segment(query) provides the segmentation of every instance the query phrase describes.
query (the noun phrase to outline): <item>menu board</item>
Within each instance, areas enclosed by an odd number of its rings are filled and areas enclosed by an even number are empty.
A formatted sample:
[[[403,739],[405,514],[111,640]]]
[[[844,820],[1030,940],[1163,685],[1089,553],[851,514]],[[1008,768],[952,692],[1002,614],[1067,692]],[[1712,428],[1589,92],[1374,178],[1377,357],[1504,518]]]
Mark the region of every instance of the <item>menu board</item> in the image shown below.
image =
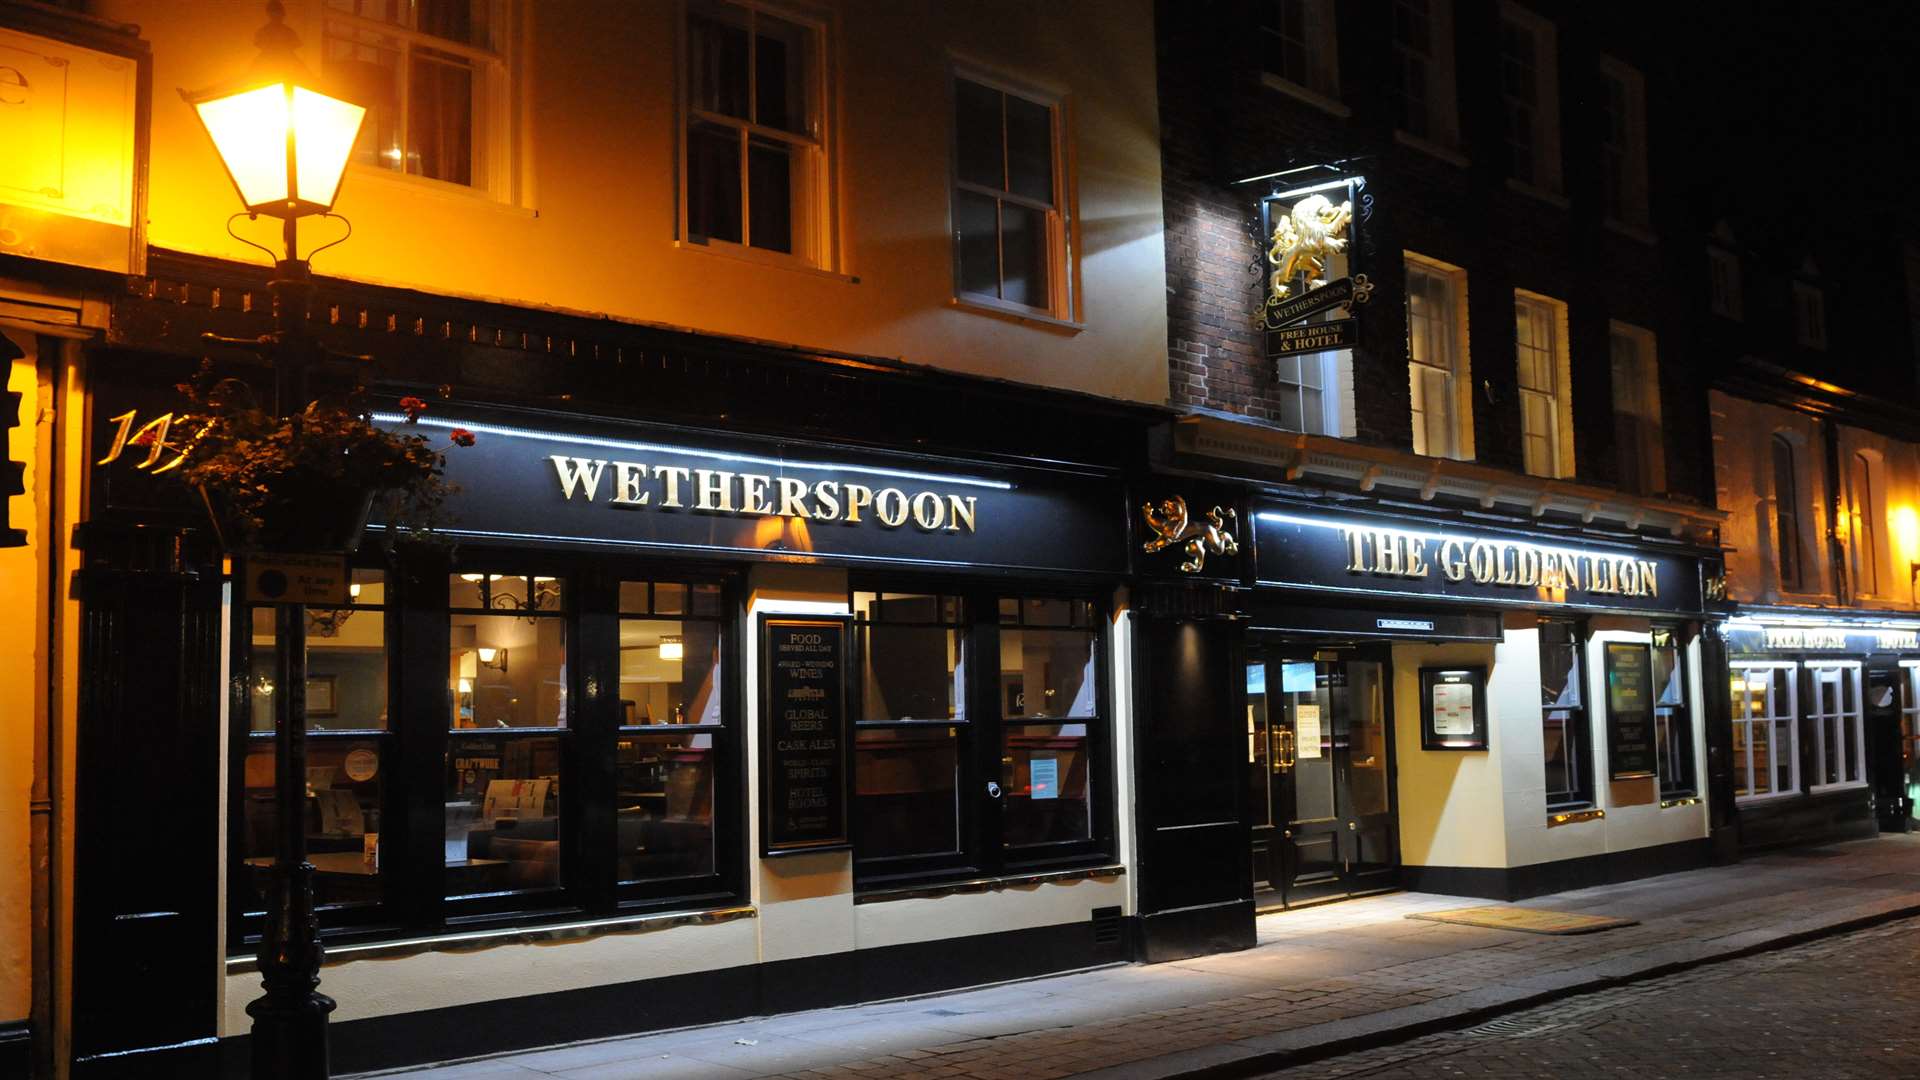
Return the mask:
[[[1656,771],[1652,695],[1649,646],[1645,644],[1610,642],[1605,645],[1604,664],[1606,687],[1606,726],[1610,779],[1650,778]]]
[[[1424,750],[1484,751],[1489,748],[1486,688],[1487,668],[1475,666],[1458,668],[1420,668],[1421,706],[1421,743]]]
[[[1475,729],[1475,694],[1473,684],[1465,681],[1436,683],[1432,690],[1433,731],[1437,736],[1473,736]]]
[[[847,617],[762,617],[760,761],[762,853],[767,856],[851,847],[848,819],[850,758],[845,670]]]

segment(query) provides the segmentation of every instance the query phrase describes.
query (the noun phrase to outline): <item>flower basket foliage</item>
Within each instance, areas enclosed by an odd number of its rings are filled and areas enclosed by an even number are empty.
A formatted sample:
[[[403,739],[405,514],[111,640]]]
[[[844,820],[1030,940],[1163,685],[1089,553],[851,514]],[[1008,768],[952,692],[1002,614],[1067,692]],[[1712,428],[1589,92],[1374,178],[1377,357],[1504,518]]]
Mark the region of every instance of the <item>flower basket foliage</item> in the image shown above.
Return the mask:
[[[364,389],[357,389],[341,401],[314,400],[296,415],[283,417],[259,405],[250,386],[233,378],[215,379],[204,367],[198,381],[178,386],[192,404],[174,423],[189,435],[182,449],[181,477],[201,493],[223,547],[231,551],[347,552],[356,549],[377,502],[389,545],[399,539],[426,539],[438,521],[451,488],[444,478],[446,448],[473,445],[473,434],[455,427],[442,446],[419,434],[390,432],[373,424],[364,405]],[[428,405],[415,396],[399,402],[409,424],[415,423]]]

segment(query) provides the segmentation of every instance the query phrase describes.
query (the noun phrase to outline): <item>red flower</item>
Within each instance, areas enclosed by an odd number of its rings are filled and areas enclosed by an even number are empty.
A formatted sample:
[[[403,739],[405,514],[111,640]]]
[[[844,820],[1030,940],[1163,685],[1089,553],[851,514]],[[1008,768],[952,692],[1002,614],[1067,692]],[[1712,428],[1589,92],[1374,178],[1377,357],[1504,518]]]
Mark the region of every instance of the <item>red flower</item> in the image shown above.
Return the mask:
[[[476,441],[475,434],[464,428],[453,428],[450,433],[450,438],[453,444],[463,447],[472,447]]]
[[[400,398],[399,407],[406,416],[409,423],[417,421],[420,415],[427,410],[427,403],[422,399],[416,396],[407,396]]]

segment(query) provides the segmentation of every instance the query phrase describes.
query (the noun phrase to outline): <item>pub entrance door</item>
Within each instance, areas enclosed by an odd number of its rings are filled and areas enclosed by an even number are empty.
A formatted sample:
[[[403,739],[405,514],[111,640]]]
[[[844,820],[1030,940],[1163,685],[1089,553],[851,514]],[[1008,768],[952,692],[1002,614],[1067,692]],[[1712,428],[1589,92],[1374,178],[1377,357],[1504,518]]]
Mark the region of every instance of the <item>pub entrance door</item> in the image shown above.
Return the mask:
[[[1249,808],[1257,907],[1285,907],[1397,888],[1399,871],[1391,769],[1390,660],[1385,647],[1326,648],[1282,642],[1254,643],[1246,663]]]

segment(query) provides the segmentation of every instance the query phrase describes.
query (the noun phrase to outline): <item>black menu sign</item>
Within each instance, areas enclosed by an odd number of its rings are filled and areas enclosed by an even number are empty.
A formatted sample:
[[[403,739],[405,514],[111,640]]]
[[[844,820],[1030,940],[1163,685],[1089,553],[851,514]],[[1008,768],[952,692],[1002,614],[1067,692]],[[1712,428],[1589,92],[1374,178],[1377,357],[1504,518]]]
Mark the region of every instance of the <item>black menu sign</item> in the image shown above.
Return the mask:
[[[849,811],[850,748],[845,683],[845,663],[848,620],[844,617],[766,617],[762,618],[761,826],[763,855],[850,848]]]
[[[1649,647],[1644,644],[1610,642],[1605,645],[1606,719],[1610,778],[1615,780],[1651,777],[1655,774],[1654,720]]]

